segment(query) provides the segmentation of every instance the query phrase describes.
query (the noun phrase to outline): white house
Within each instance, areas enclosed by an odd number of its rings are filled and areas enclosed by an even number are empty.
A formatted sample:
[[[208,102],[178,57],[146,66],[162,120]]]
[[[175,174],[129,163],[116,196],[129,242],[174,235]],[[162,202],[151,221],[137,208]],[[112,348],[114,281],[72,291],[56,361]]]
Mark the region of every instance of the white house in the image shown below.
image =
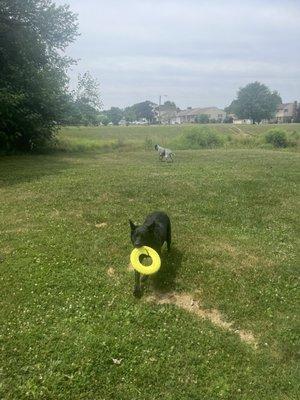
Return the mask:
[[[239,125],[242,124],[251,124],[254,122],[250,119],[233,119],[233,124]]]
[[[277,123],[285,123],[294,122],[292,121],[296,118],[297,112],[297,101],[295,101],[291,103],[286,103],[280,104],[277,108],[277,109],[275,117]]]
[[[196,122],[196,117],[200,116],[201,115],[206,115],[210,121],[223,122],[226,117],[226,112],[216,107],[207,107],[205,108],[189,108],[185,110],[177,112],[170,120],[171,124],[194,123]]]

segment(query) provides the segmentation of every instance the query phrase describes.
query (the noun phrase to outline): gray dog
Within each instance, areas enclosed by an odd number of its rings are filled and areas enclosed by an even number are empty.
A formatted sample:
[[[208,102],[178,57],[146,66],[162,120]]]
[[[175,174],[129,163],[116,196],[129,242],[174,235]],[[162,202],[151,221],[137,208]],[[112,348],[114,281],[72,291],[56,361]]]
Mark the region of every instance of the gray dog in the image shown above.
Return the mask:
[[[159,160],[162,161],[164,160],[168,162],[173,162],[173,156],[176,154],[171,151],[172,150],[159,146],[161,145],[156,144],[154,147],[156,151],[157,150],[159,154]]]

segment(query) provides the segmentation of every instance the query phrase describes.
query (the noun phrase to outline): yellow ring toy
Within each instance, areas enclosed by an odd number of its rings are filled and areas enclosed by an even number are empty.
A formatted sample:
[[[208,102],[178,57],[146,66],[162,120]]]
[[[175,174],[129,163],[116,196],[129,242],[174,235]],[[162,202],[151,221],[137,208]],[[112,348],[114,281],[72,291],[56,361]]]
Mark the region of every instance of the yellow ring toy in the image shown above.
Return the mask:
[[[130,260],[132,265],[134,269],[144,275],[149,275],[153,274],[158,271],[161,265],[161,260],[158,253],[153,249],[147,246],[143,246],[139,248],[134,248],[132,252],[131,251]],[[152,264],[148,266],[144,266],[140,261],[139,259],[141,255],[145,255],[149,256],[152,260]]]

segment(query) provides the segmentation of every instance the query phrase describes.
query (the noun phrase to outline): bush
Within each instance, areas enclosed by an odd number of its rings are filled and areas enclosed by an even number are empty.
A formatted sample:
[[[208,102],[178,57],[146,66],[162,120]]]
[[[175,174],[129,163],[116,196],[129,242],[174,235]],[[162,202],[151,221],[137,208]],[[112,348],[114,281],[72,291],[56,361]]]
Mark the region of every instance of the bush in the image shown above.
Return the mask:
[[[265,140],[266,138],[266,143],[272,144],[274,147],[279,148],[284,148],[288,146],[288,142],[286,134],[286,132],[279,129],[272,129],[266,133]]]
[[[193,149],[204,148],[212,148],[221,147],[223,144],[223,140],[221,140],[220,136],[208,129],[203,129],[199,130],[199,127],[198,129],[194,129],[189,133],[184,136],[183,141],[185,145],[185,148]]]

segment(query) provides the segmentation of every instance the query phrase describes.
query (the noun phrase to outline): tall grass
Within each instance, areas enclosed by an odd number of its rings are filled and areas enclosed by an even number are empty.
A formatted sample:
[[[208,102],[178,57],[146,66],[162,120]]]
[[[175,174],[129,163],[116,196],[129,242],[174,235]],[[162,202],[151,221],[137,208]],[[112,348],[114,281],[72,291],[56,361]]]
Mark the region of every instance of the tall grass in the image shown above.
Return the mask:
[[[69,127],[61,129],[54,147],[55,150],[68,152],[100,152],[123,151],[150,150],[155,146],[153,145],[157,143],[165,147],[170,147],[175,150],[180,149],[201,149],[224,148],[265,148],[270,149],[287,148],[295,150],[299,149],[300,141],[300,124],[270,125],[243,125],[237,126],[229,124],[211,124],[206,125],[165,126],[119,127]],[[272,138],[274,135],[283,138],[284,146],[278,146],[278,140]],[[277,133],[274,134],[274,128]]]

